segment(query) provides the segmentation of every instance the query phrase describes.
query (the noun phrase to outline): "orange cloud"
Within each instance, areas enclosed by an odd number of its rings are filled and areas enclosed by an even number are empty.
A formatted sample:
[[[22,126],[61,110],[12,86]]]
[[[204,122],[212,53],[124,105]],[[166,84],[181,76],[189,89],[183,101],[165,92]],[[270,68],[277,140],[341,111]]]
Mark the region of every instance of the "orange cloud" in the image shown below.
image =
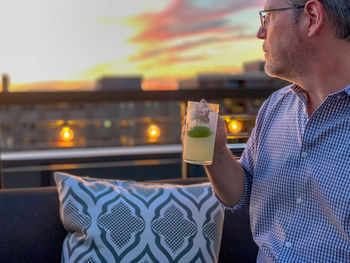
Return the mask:
[[[75,90],[92,90],[94,87],[95,83],[90,81],[46,81],[44,82],[27,83],[23,84],[14,84],[10,86],[10,91],[14,92],[19,91],[23,91],[21,92],[28,91],[55,91],[60,90],[64,91]]]

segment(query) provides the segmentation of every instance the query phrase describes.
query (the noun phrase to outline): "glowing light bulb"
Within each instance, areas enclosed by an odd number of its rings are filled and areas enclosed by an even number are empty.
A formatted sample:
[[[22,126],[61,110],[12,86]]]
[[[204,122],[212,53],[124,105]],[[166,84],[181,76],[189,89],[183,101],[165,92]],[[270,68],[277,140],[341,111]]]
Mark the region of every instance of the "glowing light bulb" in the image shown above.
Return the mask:
[[[236,120],[232,120],[231,122],[230,120],[229,127],[228,125],[229,131],[232,133],[236,133],[234,134],[241,132],[243,124],[242,126],[242,123]]]
[[[151,125],[150,125],[147,131],[147,134],[150,139],[157,139],[160,135],[160,130],[158,126],[153,124]]]
[[[66,141],[64,142],[69,142],[73,140],[74,136],[74,132],[67,126],[63,127],[60,133],[60,136],[61,140]]]

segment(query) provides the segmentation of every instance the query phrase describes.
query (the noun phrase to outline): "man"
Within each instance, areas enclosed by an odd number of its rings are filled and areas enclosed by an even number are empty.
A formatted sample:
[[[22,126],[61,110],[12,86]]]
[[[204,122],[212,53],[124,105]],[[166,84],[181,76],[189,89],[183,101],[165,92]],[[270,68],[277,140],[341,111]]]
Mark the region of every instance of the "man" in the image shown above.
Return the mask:
[[[263,104],[258,115],[256,125],[239,162],[235,161],[226,145],[226,134],[224,121],[219,118],[213,164],[205,168],[218,198],[226,205],[234,210],[242,206],[249,205],[253,238],[259,248],[257,262],[350,262],[350,0],[267,0],[264,11],[260,12],[262,24],[256,36],[263,41],[266,62],[265,69],[269,75],[287,80],[295,84],[277,91]]]

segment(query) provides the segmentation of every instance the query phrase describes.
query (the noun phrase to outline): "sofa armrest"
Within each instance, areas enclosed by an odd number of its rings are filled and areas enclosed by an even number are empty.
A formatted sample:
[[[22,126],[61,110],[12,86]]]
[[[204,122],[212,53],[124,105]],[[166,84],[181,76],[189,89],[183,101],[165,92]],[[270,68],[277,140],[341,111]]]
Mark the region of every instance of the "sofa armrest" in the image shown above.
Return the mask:
[[[257,258],[258,248],[253,240],[250,227],[249,214],[248,209],[238,209],[233,212],[230,210],[225,211],[224,227],[219,258],[219,262],[223,263],[228,262],[251,263],[255,263]]]
[[[45,187],[41,188],[13,189],[0,190],[0,209],[0,256],[1,262],[37,262],[35,263],[60,262],[60,257],[63,240],[66,234],[67,234],[62,225],[59,216],[59,202],[56,187]]]

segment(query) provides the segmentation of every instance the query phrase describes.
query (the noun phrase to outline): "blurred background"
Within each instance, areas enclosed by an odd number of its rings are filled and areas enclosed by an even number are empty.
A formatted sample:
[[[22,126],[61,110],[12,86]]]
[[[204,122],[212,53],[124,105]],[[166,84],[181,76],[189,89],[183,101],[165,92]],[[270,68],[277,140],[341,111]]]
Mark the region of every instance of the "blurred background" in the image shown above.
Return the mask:
[[[239,157],[254,126],[256,115],[263,102],[271,93],[288,83],[265,75],[262,42],[255,37],[260,24],[258,11],[263,9],[264,1],[260,0],[131,0],[127,1],[113,0],[2,0],[0,23],[0,63],[1,83],[0,104],[0,178],[1,188],[48,186],[53,184],[52,173],[59,170],[83,176],[120,179],[147,180],[206,176],[200,166],[183,164],[180,135],[187,101],[204,99],[220,104],[220,115],[226,120],[229,148]]]

